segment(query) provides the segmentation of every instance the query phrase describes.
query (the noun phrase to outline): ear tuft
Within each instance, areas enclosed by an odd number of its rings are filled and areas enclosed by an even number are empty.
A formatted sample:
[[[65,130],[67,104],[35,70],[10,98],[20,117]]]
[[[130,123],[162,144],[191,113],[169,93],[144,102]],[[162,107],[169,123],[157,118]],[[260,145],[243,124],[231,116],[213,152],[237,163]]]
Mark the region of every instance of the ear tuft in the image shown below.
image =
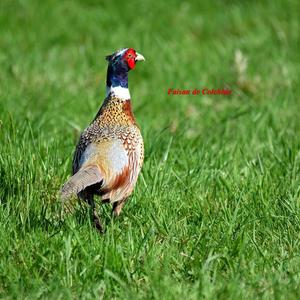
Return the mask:
[[[110,62],[113,56],[114,55],[108,55],[105,57],[106,61]]]

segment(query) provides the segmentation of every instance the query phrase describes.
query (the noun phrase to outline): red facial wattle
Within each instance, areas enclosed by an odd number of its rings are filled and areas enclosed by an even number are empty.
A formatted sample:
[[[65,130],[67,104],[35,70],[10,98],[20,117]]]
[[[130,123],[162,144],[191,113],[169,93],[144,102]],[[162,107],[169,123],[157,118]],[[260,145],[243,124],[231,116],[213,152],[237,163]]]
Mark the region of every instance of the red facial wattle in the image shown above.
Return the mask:
[[[124,57],[130,69],[134,69],[136,63],[135,61],[136,53],[134,49],[131,48],[129,49],[125,52]]]
[[[135,59],[133,58],[129,58],[128,60],[127,58],[127,63],[130,69],[133,69],[135,66]]]

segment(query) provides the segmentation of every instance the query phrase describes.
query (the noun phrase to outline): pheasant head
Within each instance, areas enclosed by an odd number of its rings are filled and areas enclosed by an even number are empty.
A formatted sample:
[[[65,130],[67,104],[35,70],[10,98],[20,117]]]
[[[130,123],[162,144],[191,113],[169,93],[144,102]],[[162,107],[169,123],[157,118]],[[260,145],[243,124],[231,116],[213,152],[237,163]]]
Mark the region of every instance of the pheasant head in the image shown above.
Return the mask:
[[[107,80],[106,79],[107,87],[107,95],[113,93],[121,98],[125,98],[129,99],[130,97],[128,89],[128,72],[135,68],[137,62],[146,60],[142,55],[137,52],[132,48],[125,48],[120,50],[119,50],[112,54],[107,56],[106,59],[108,61]]]

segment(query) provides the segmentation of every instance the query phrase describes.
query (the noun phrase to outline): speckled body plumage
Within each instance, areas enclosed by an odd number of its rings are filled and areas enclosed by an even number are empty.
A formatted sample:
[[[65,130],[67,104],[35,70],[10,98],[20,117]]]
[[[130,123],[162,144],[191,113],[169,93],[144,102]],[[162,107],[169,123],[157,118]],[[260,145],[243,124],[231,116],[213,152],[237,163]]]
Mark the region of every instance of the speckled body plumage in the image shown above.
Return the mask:
[[[85,129],[81,136],[74,155],[73,164],[73,175],[84,165],[93,164],[97,164],[105,175],[102,184],[88,189],[83,194],[85,199],[95,194],[101,195],[103,200],[113,203],[123,201],[129,196],[133,189],[138,175],[143,163],[144,153],[143,139],[139,128],[137,125],[131,109],[131,104],[129,99],[125,100],[120,99],[113,95],[109,95],[105,100],[94,120],[89,127]],[[110,154],[107,153],[107,147],[111,150]],[[92,151],[87,151],[91,147],[93,147]],[[113,174],[109,173],[113,170]]]
[[[113,211],[115,215],[119,214],[126,200],[132,192],[137,181],[138,176],[142,166],[144,157],[144,148],[142,136],[133,114],[131,107],[131,102],[128,87],[128,70],[135,68],[135,62],[139,60],[144,60],[143,56],[137,53],[133,48],[128,49],[123,49],[107,57],[109,63],[107,77],[107,96],[92,123],[85,129],[81,135],[74,154],[72,171],[73,175],[65,184],[62,189],[62,198],[68,198],[75,194],[90,203],[93,209],[93,213],[95,224],[98,229],[102,230],[99,218],[95,212],[94,195],[100,195],[103,202],[108,202],[113,204]]]

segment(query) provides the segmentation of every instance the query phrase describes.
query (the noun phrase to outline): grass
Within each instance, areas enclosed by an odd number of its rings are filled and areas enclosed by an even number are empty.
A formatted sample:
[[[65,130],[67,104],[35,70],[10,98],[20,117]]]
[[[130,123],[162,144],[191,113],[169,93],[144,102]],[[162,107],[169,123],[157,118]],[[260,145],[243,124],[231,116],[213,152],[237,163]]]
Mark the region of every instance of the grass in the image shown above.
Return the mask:
[[[299,43],[300,6],[297,0],[275,1],[197,1],[185,2],[170,0],[159,3],[135,1],[25,1],[5,0],[0,3],[0,260],[0,294],[3,299],[214,299],[298,299],[300,288],[300,200],[299,196],[300,166],[299,70],[300,66]],[[76,207],[74,213],[60,216],[61,206],[57,192],[70,174],[72,154],[80,132],[93,118],[104,98],[106,67],[105,56],[120,47],[135,47],[147,60],[130,73],[130,85],[134,111],[145,138],[145,163],[135,191],[118,220],[111,220],[109,206],[99,208],[106,224],[106,235],[100,236],[92,227],[86,209]],[[210,88],[229,87],[233,92],[231,96],[167,96],[168,88],[192,89],[206,87]]]

